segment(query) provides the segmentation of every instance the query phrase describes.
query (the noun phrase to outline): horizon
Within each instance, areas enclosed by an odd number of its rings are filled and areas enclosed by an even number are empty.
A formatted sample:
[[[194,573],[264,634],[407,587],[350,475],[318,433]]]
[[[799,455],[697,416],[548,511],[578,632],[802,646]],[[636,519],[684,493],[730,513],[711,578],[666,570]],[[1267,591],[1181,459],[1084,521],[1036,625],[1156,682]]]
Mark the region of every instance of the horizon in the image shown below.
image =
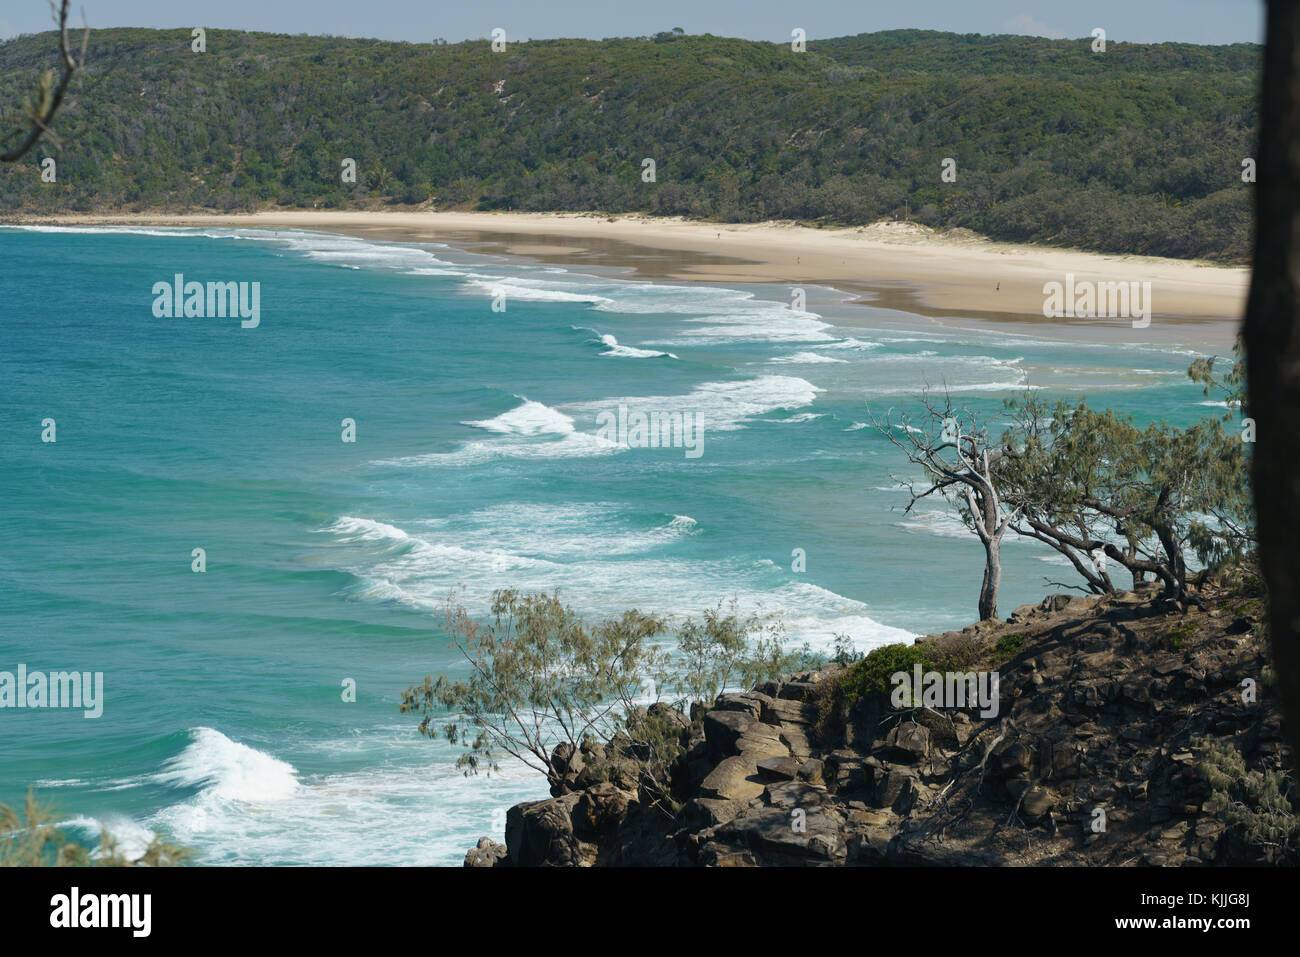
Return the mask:
[[[1255,0],[1161,0],[1136,9],[1117,0],[1103,0],[1081,14],[1076,5],[1060,2],[1038,4],[1032,14],[1017,0],[996,0],[977,10],[951,0],[918,1],[905,10],[879,9],[883,4],[853,6],[833,0],[803,4],[793,11],[783,5],[725,2],[705,11],[688,0],[669,0],[649,10],[622,11],[586,0],[573,0],[558,7],[516,9],[512,0],[488,0],[467,11],[446,11],[437,17],[413,14],[402,0],[372,0],[362,14],[343,2],[277,4],[274,9],[250,0],[230,0],[215,20],[209,5],[187,0],[163,4],[154,0],[131,0],[83,10],[87,25],[94,29],[204,29],[421,43],[443,40],[449,44],[487,39],[494,27],[503,27],[510,38],[536,40],[633,38],[681,28],[686,34],[778,43],[788,42],[791,28],[804,28],[809,41],[901,30],[927,30],[964,35],[1083,39],[1100,25],[1111,42],[1148,44],[1179,43],[1208,46],[1263,42],[1263,5]],[[0,16],[0,42],[53,29],[46,4],[26,2]],[[95,22],[111,13],[116,21],[110,25]]]
[[[303,37],[317,39],[338,39],[412,45],[458,46],[464,44],[492,42],[490,35],[472,36],[450,41],[441,37],[417,40],[311,32],[287,33],[280,31],[231,27],[204,27],[210,33],[234,33],[263,36]],[[1020,38],[1056,42],[1091,42],[1091,36],[1065,37],[1049,37],[1012,33],[967,33],[923,27],[898,27],[885,29],[821,36],[807,36],[807,42],[811,44],[861,36],[875,36],[913,31],[951,37],[978,37],[982,39]],[[1191,46],[1209,48],[1243,45],[1263,48],[1263,40],[1237,40],[1218,43],[1202,43],[1184,40],[1122,40],[1108,36],[1107,41],[1112,45],[1145,46]],[[582,41],[596,43],[621,40],[647,39],[655,34],[629,34],[615,36],[593,37],[564,35],[508,37],[511,43]],[[683,38],[705,38],[786,46],[790,39],[771,39],[685,31],[679,35]],[[134,25],[90,26],[91,33],[115,30],[150,30],[162,33],[194,29],[185,25],[150,27]],[[0,36],[0,45],[21,39],[57,32],[52,28],[47,30]],[[666,34],[672,30],[655,31]]]

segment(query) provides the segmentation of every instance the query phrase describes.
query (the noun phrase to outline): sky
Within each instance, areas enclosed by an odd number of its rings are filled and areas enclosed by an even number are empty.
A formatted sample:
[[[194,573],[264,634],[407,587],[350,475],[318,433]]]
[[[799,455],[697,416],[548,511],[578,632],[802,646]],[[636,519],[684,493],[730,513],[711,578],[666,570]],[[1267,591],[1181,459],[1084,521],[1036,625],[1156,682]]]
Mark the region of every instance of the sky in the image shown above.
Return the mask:
[[[504,29],[508,39],[639,36],[680,27],[687,32],[786,42],[796,26],[814,39],[902,28],[936,29],[960,33],[1009,34],[1080,38],[1101,26],[1110,41],[1218,44],[1263,41],[1264,0],[986,0],[797,0],[650,0],[481,0],[460,4],[420,0],[76,0],[91,27],[129,26],[171,28],[239,29],[294,34],[324,34],[422,42],[443,38],[449,42],[488,37],[496,26]],[[47,0],[5,0],[0,8],[0,38],[52,28]]]

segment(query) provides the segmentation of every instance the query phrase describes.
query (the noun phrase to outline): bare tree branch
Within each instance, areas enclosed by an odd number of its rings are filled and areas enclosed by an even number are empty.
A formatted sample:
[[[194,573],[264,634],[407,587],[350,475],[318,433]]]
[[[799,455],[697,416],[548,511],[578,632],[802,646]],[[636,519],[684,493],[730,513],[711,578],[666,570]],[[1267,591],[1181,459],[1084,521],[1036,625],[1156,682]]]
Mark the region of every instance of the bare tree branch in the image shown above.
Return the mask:
[[[882,420],[868,413],[875,428],[925,473],[925,485],[893,478],[909,492],[908,513],[923,499],[938,492],[956,509],[964,525],[977,535],[985,550],[985,567],[979,602],[980,619],[985,621],[997,617],[997,599],[1001,576],[1000,543],[1020,509],[1003,516],[1003,503],[994,480],[994,470],[1002,455],[1001,449],[991,449],[987,427],[981,427],[977,414],[968,408],[955,409],[946,387],[941,404],[933,399],[927,385],[920,397],[926,413],[923,428],[914,427],[905,412],[895,423],[892,408]]]
[[[50,125],[63,100],[72,77],[84,64],[89,35],[89,27],[85,26],[79,60],[70,52],[68,30],[69,0],[63,0],[56,8],[54,0],[49,0],[54,18],[58,25],[60,39],[59,48],[63,63],[61,79],[51,91],[47,74],[31,103],[31,110],[28,119],[30,127],[23,142],[14,149],[0,154],[0,162],[14,162],[20,159],[32,149],[43,134],[52,134]]]

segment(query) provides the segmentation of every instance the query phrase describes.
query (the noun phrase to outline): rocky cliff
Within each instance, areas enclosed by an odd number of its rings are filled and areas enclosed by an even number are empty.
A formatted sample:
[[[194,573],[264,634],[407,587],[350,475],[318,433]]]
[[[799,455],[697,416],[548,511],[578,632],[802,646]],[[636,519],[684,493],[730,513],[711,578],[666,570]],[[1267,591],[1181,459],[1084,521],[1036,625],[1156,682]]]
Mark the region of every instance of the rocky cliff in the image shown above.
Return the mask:
[[[1279,711],[1269,681],[1260,596],[1238,587],[1209,595],[1205,608],[1174,608],[1147,588],[1103,598],[1053,595],[1002,620],[920,638],[912,648],[895,647],[885,667],[900,658],[963,671],[997,670],[998,713],[976,707],[899,707],[872,677],[878,656],[762,684],[747,692],[725,694],[690,717],[661,704],[650,710],[671,743],[670,760],[655,762],[653,744],[621,740],[559,751],[551,799],[514,806],[508,813],[504,846],[486,837],[466,855],[466,866],[605,865],[974,865],[978,864],[1157,865],[1294,862],[1298,832],[1288,799]]]

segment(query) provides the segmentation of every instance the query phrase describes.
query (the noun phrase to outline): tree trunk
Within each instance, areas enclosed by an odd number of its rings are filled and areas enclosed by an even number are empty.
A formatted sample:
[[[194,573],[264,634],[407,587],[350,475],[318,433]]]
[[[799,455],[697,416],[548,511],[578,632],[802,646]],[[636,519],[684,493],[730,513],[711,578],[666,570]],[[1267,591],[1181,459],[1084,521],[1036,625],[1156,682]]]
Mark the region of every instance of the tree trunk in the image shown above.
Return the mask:
[[[1300,448],[1300,143],[1300,4],[1295,0],[1269,0],[1257,158],[1256,229],[1253,271],[1244,332],[1248,384],[1247,405],[1258,435],[1253,458],[1253,480],[1260,559],[1269,594],[1273,664],[1293,766],[1300,754],[1300,471],[1294,467]]]
[[[986,564],[979,599],[979,613],[981,622],[998,618],[997,602],[1001,576],[1000,559],[1000,539],[994,538],[985,543],[986,553]]]

